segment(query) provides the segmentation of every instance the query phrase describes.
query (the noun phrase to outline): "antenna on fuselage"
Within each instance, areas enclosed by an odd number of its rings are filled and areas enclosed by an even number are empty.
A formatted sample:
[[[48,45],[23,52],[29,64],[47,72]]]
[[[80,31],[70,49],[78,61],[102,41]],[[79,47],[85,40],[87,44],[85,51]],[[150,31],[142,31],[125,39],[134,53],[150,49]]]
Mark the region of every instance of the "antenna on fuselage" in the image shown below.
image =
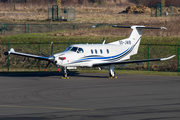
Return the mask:
[[[105,44],[106,40],[104,40],[102,44]]]

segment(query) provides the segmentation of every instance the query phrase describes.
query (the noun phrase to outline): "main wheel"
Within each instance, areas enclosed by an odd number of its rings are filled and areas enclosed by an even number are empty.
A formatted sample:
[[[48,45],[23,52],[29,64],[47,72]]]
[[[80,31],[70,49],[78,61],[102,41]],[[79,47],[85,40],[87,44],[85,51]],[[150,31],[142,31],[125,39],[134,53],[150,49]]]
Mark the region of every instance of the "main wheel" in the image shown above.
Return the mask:
[[[109,74],[109,78],[118,78],[116,77],[115,76],[115,71],[114,73],[114,77],[110,72]]]

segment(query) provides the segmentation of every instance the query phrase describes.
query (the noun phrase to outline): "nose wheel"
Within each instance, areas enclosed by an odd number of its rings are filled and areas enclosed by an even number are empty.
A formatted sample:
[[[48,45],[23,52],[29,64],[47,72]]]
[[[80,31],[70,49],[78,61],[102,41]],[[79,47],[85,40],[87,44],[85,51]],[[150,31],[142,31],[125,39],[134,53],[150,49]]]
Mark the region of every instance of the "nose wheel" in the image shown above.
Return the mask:
[[[69,69],[68,71],[67,67],[63,67],[63,75],[62,79],[69,79],[68,75],[69,77]]]

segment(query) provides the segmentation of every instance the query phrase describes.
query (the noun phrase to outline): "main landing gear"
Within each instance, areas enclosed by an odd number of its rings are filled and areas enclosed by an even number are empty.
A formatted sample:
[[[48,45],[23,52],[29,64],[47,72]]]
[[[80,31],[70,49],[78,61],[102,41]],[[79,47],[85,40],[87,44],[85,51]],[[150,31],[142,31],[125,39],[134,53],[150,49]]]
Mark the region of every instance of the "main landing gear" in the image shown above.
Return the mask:
[[[114,69],[114,65],[110,65],[109,68],[109,78],[117,78],[115,75]]]
[[[63,75],[62,79],[69,79],[69,76],[68,78],[69,74],[69,69],[68,71],[67,67],[63,67],[62,69],[63,71]]]
[[[115,66],[114,65],[110,65],[109,68],[109,78],[113,79],[111,78],[117,78],[115,75],[114,68]],[[68,67],[63,67],[62,69],[63,75],[62,79],[69,79],[69,77],[68,77],[70,72],[69,71],[67,68]]]

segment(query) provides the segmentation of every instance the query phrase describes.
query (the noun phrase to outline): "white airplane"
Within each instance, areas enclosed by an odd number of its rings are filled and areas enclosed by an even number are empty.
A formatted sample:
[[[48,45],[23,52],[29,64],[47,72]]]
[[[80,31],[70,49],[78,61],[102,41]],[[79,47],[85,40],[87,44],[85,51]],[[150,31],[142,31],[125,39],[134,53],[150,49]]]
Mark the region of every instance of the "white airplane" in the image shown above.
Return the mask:
[[[68,67],[79,67],[77,66],[84,67],[100,67],[109,66],[109,77],[112,78],[118,78],[115,76],[114,67],[116,65],[124,65],[132,63],[142,64],[145,62],[154,61],[158,61],[167,60],[172,58],[176,56],[174,55],[167,58],[150,59],[138,60],[127,60],[131,58],[129,57],[136,54],[137,54],[142,34],[142,30],[145,29],[167,29],[164,27],[155,27],[135,26],[137,25],[131,26],[120,26],[114,25],[113,27],[127,28],[131,28],[132,30],[131,34],[130,34],[129,38],[105,44],[105,40],[102,44],[75,44],[70,46],[62,52],[52,55],[53,41],[51,44],[51,56],[47,57],[45,55],[41,56],[17,52],[16,53],[12,47],[9,52],[8,51],[4,53],[5,55],[12,54],[22,56],[29,57],[37,59],[49,61],[45,69],[46,70],[50,63],[54,64],[60,73],[60,67],[64,68],[63,69],[63,79],[68,79],[69,72]]]

